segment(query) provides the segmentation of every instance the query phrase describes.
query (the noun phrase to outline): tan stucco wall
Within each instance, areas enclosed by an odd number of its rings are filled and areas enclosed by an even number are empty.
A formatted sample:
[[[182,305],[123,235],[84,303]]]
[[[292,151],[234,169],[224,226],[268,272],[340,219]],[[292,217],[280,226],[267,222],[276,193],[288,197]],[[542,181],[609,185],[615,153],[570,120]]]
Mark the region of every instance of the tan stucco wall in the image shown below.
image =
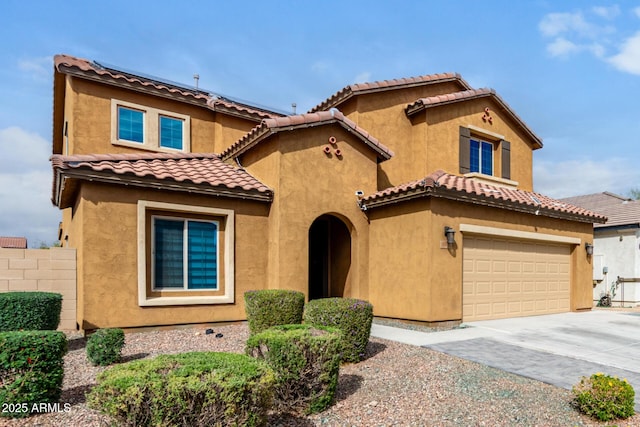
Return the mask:
[[[559,236],[579,238],[581,245],[571,245],[571,310],[591,309],[592,303],[591,261],[584,250],[584,242],[592,242],[592,224],[568,221],[451,201],[444,199],[433,198],[429,201],[422,199],[372,210],[369,214],[371,219],[370,236],[370,298],[376,315],[432,322],[462,320],[462,255],[465,234],[460,231],[460,224],[468,224]],[[440,242],[445,240],[443,232],[446,225],[456,229],[456,246],[451,249],[440,249]]]
[[[427,148],[425,161],[427,173],[440,169],[453,174],[459,174],[459,128],[471,125],[491,133],[500,135],[510,142],[511,154],[511,180],[518,182],[518,188],[527,191],[533,191],[533,174],[532,169],[533,153],[530,140],[522,133],[503,111],[498,110],[498,105],[489,98],[475,100],[428,109],[421,116],[414,119],[417,134],[419,128],[423,128]],[[494,154],[494,176],[501,177],[501,153],[498,149]],[[484,110],[488,106],[493,123],[483,121]],[[483,139],[490,141],[487,137]]]
[[[532,141],[504,111],[489,97],[430,108],[409,119],[405,113],[405,107],[418,99],[462,90],[455,82],[445,83],[401,90],[360,95],[350,99],[338,107],[350,118],[395,152],[393,158],[379,165],[378,185],[379,189],[402,184],[425,176],[439,169],[455,174],[459,174],[459,127],[472,125],[492,133],[502,135],[511,143],[511,179],[518,182],[518,188],[531,191],[533,187],[532,168]],[[500,176],[501,168],[501,154],[497,150],[494,154],[494,175]],[[481,120],[487,106],[490,110],[492,123]]]
[[[68,122],[69,142],[69,154],[126,153],[138,152],[143,149],[111,144],[111,99],[114,99],[190,117],[190,132],[191,152],[198,153],[220,152],[257,124],[252,121],[215,112],[207,108],[115,87],[95,83],[81,79],[67,77],[65,118]],[[67,154],[65,149],[62,154]]]
[[[83,238],[78,244],[77,250],[83,261],[83,271],[78,273],[78,286],[82,291],[82,316],[79,320],[82,329],[89,329],[124,326],[128,327],[240,320],[245,318],[243,294],[246,290],[266,288],[266,279],[264,273],[266,269],[267,243],[266,229],[268,206],[261,203],[202,196],[127,189],[95,183],[86,183],[81,187],[79,208],[74,220],[80,223]],[[139,199],[186,205],[215,207],[235,210],[235,304],[143,307],[138,306],[137,215],[137,203]]]
[[[308,283],[309,229],[315,219],[324,214],[330,214],[342,220],[351,232],[351,265],[344,295],[367,298],[368,270],[368,226],[366,217],[357,205],[356,189],[371,195],[376,189],[376,156],[373,152],[338,124],[315,127],[294,132],[280,132],[256,147],[241,159],[244,167],[276,191],[269,216],[269,248],[268,287],[273,288],[295,289],[308,294]],[[337,138],[337,146],[343,153],[341,157],[325,154],[322,150],[331,135]]]
[[[62,295],[62,306],[58,330],[76,330],[76,251],[73,249],[52,247],[48,249],[12,249],[0,248],[0,292],[29,291],[37,291],[58,293]]]

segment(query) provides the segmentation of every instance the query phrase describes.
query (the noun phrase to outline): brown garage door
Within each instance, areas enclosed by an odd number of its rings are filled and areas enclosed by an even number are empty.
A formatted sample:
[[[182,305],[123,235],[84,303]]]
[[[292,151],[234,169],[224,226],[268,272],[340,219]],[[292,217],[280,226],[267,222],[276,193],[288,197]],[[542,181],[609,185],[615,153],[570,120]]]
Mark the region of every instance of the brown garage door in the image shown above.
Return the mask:
[[[482,320],[556,313],[570,311],[570,245],[565,245],[503,239],[465,236],[463,254],[463,321]]]

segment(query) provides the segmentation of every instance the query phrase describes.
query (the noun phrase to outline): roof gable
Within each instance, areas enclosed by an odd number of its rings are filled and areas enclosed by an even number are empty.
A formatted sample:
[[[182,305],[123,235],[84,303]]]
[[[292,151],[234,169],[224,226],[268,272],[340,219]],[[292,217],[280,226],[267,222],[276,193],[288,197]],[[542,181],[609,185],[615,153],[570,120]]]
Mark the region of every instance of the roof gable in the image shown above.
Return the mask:
[[[271,136],[281,131],[307,128],[324,125],[337,124],[353,134],[359,140],[376,153],[379,161],[387,160],[393,156],[394,153],[363,129],[347,118],[340,112],[335,110],[312,113],[268,119],[263,120],[261,124],[253,129],[248,133],[220,154],[221,160],[227,160],[238,156],[251,149]]]
[[[236,168],[222,161],[214,154],[141,153],[143,154],[111,154],[63,156],[58,154],[51,157],[54,174],[52,202],[62,208],[70,206],[73,198],[73,185],[69,186],[67,181],[89,180],[108,183],[176,191],[180,191],[263,201],[272,201],[273,191],[268,187],[243,169]]]
[[[495,186],[465,177],[449,174],[439,170],[424,178],[386,189],[362,198],[360,204],[362,209],[366,210],[420,197],[439,197],[487,206],[505,209],[537,215],[567,219],[581,222],[600,223],[607,221],[605,216],[574,205],[550,198],[541,194],[512,188]]]
[[[454,82],[458,83],[461,89],[471,89],[471,87],[458,73],[443,73],[439,74],[433,74],[414,77],[355,84],[349,85],[340,90],[313,108],[309,112],[314,112],[327,110],[338,106],[354,96],[362,94],[394,90],[428,85],[446,82]]]
[[[461,102],[484,98],[490,98],[499,105],[502,109],[534,142],[534,149],[543,147],[542,139],[534,133],[506,102],[496,93],[494,89],[486,88],[480,89],[470,89],[459,92],[419,99],[407,106],[405,110],[407,116],[412,116],[427,109],[451,104]]]

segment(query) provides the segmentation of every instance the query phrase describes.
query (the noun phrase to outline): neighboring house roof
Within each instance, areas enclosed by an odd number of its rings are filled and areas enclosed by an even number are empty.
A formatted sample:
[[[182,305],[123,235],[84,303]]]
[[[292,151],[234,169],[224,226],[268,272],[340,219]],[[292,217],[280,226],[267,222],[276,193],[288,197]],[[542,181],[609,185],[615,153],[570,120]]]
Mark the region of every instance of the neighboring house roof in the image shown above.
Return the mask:
[[[272,201],[273,191],[246,171],[223,162],[214,154],[143,153],[139,154],[120,154],[76,155],[70,156],[54,155],[51,160],[54,172],[52,203],[62,208],[70,206],[73,202],[73,192],[78,180],[86,180],[131,186],[168,190],[264,201]]]
[[[0,248],[27,249],[27,239],[24,237],[4,237],[0,236]]]
[[[441,95],[419,99],[407,106],[405,111],[408,116],[412,116],[429,108],[446,105],[459,102],[488,97],[495,101],[507,114],[534,142],[534,149],[543,148],[542,139],[534,133],[506,102],[496,93],[494,89],[485,88],[473,89]]]
[[[258,121],[264,118],[283,116],[283,114],[241,102],[234,101],[206,91],[188,87],[154,78],[120,70],[96,62],[67,55],[55,55],[54,60],[54,67],[58,72],[75,76],[86,79],[99,81],[105,83],[147,93],[151,93],[159,96],[175,98],[181,101],[204,106],[216,111],[223,111],[228,114],[237,115]]]
[[[220,154],[221,159],[225,160],[236,157],[249,150],[271,135],[284,130],[288,131],[294,129],[308,128],[328,124],[334,123],[338,124],[354,135],[368,147],[375,152],[380,161],[387,160],[393,156],[393,152],[366,131],[347,118],[339,110],[330,110],[291,116],[268,119],[263,120],[261,124],[257,126],[241,138]]]
[[[469,178],[445,173],[441,169],[424,178],[394,187],[389,188],[364,197],[360,201],[361,208],[366,210],[390,204],[421,197],[439,197],[476,204],[538,215],[572,220],[582,222],[606,222],[605,216],[571,204],[550,198],[541,194],[517,189],[491,185]]]
[[[608,221],[603,224],[595,224],[594,228],[601,229],[611,227],[635,227],[640,228],[640,201],[628,198],[609,192],[598,193],[572,197],[561,199],[561,200],[599,213],[608,217]]]
[[[458,73],[441,73],[414,77],[397,79],[355,84],[349,85],[340,90],[313,108],[308,112],[314,112],[327,110],[338,106],[355,95],[393,90],[401,89],[451,81],[459,83],[461,89],[471,89],[471,87]]]

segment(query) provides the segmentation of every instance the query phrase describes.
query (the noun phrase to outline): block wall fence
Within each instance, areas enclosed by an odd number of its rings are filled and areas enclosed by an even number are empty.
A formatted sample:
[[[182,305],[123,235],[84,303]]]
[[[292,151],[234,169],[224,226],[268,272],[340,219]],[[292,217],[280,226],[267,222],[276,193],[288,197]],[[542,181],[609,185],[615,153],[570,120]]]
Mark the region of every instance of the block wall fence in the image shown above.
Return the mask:
[[[53,247],[49,249],[18,249],[0,248],[0,292],[21,291],[37,291],[54,292],[62,294],[63,300],[59,330],[76,330],[76,249]]]

